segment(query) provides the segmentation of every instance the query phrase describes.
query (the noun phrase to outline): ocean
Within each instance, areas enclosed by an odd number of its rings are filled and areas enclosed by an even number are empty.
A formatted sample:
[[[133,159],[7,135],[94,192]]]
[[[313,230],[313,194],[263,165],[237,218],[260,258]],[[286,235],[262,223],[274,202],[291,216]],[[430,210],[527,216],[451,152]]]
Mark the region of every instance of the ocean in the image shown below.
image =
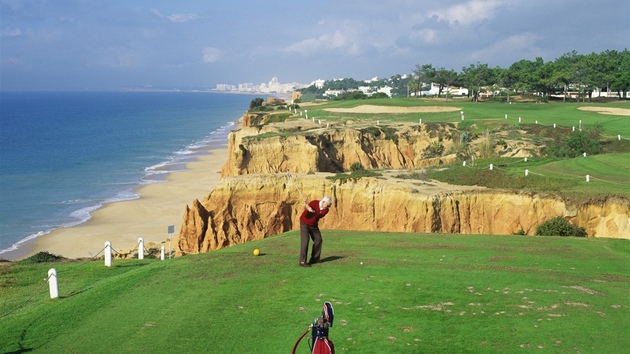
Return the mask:
[[[225,146],[228,132],[234,128],[234,122],[242,116],[255,96],[247,95],[197,92],[4,92],[0,94],[0,254],[18,248],[21,244],[59,228],[75,226],[90,220],[90,213],[108,203],[138,198],[137,189],[146,184],[162,182],[168,173],[185,169],[185,165],[212,148]]]

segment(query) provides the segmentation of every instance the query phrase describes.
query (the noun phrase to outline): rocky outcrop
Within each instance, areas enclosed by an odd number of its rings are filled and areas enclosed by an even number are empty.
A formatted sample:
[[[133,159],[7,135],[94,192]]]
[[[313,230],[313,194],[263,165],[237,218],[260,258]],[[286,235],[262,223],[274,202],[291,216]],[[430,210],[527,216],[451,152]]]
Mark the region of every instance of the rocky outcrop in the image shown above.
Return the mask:
[[[456,155],[439,156],[433,150],[449,151],[458,138],[453,140],[455,128],[448,124],[425,124],[421,126],[402,125],[397,127],[371,126],[358,127],[336,126],[324,128],[309,120],[304,119],[299,121],[290,134],[279,130],[273,126],[248,127],[246,123],[244,128],[230,133],[228,137],[228,149],[230,153],[228,160],[222,169],[222,177],[248,174],[290,172],[337,172],[348,171],[352,165],[358,162],[365,168],[415,168],[454,162]],[[252,118],[245,114],[244,122],[249,122]],[[436,146],[432,151],[431,146]]]
[[[458,187],[446,189],[436,181],[412,183],[391,178],[363,178],[356,180],[349,179],[333,181],[325,178],[326,174],[297,174],[296,185],[307,198],[319,198],[328,194],[336,200],[330,214],[320,221],[320,228],[332,229],[398,232],[480,234],[512,234],[520,230],[529,235],[534,234],[537,225],[559,215],[580,226],[585,227],[589,236],[630,238],[630,203],[626,200],[611,198],[591,204],[577,205],[552,197],[545,197],[534,194],[491,191],[476,187]],[[177,244],[180,251],[191,253],[205,252],[293,230],[299,229],[299,215],[304,208],[299,195],[286,174],[262,174],[226,178],[201,202],[195,201],[192,208],[187,208]]]
[[[298,177],[296,183],[306,198],[315,199],[330,194],[336,201],[332,211],[321,223],[321,228],[393,232],[484,234],[512,234],[518,232],[533,235],[537,226],[548,219],[561,215],[574,224],[585,228],[589,236],[602,237],[630,238],[630,204],[627,198],[614,197],[577,205],[553,196],[492,190],[476,187],[446,185],[437,181],[413,181],[397,179],[392,172],[381,178],[341,179],[333,180],[325,178],[336,172],[348,171],[356,162],[368,169],[412,169],[456,161],[456,155],[441,156],[444,151],[457,150],[462,137],[451,124],[358,125],[350,122],[321,125],[313,119],[298,119],[278,125],[263,123],[272,117],[247,114],[241,120],[243,127],[230,133],[228,139],[229,158],[221,171],[223,180],[207,197],[186,207],[177,244],[180,254],[205,252],[270,236],[299,228],[299,215],[303,209],[303,202],[287,177],[287,170]],[[510,156],[524,156],[525,147],[500,146]]]

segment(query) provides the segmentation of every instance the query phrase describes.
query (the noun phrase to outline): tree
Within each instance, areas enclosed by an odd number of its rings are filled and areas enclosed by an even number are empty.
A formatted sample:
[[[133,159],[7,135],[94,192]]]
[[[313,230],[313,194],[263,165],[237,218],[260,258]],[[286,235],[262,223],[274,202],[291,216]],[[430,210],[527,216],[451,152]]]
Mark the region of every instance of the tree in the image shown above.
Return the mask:
[[[440,96],[445,87],[447,90],[446,95],[446,99],[448,102],[448,88],[458,77],[457,73],[453,70],[447,70],[442,67],[434,72],[433,78],[433,82],[437,83],[439,87],[438,93],[438,97]]]
[[[255,98],[250,102],[249,109],[252,110],[257,107],[262,106],[264,101],[262,98]]]
[[[537,68],[542,65],[542,58],[536,58],[536,61],[525,60],[521,60],[512,64],[509,69],[510,71],[509,75],[510,75],[517,93],[520,91],[523,92],[529,91],[534,89],[537,80],[536,75]]]
[[[583,237],[587,236],[585,229],[581,227],[575,226],[571,224],[561,216],[559,216],[552,219],[546,221],[539,225],[536,230],[535,235],[538,236],[572,236]]]
[[[619,99],[626,99],[627,97],[626,91],[630,91],[630,51],[626,49],[619,53],[617,60],[617,67],[614,72],[615,72],[611,81],[610,86],[611,90],[617,91]]]
[[[574,82],[574,68],[576,64],[580,59],[580,57],[575,50],[565,54],[559,58],[558,57],[554,63],[553,76],[554,81],[559,85],[562,85],[563,98],[563,102],[567,101],[566,100],[566,94],[570,87]]]
[[[415,81],[416,85],[415,90],[417,96],[418,93],[424,85],[424,84],[428,84],[432,82],[435,75],[435,70],[431,64],[426,64],[422,65],[418,64],[416,66],[416,70],[414,70],[414,74],[416,75],[417,81]]]
[[[476,65],[471,64],[469,67],[462,68],[462,80],[468,87],[473,96],[473,101],[478,103],[478,98],[480,91],[482,87],[488,85],[491,74],[490,70],[487,64],[480,64],[478,61]]]

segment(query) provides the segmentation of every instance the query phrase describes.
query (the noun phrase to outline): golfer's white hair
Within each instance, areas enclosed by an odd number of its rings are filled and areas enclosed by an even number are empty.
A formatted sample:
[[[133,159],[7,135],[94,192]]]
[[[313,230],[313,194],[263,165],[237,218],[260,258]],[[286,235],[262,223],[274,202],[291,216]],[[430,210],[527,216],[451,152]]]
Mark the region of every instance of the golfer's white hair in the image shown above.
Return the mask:
[[[335,203],[334,202],[332,198],[328,196],[324,196],[322,199],[322,202],[329,202],[331,204]]]

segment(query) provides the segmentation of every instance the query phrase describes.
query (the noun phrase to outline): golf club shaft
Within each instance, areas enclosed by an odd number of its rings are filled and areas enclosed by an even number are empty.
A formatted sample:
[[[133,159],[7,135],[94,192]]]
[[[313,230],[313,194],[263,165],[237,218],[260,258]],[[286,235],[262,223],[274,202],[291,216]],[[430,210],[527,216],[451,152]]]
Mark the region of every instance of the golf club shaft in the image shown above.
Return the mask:
[[[306,199],[305,199],[297,185],[294,180],[293,176],[288,172],[286,173],[288,174],[290,181],[291,179],[292,183],[295,187],[301,197],[304,202],[305,203],[306,203]]]

